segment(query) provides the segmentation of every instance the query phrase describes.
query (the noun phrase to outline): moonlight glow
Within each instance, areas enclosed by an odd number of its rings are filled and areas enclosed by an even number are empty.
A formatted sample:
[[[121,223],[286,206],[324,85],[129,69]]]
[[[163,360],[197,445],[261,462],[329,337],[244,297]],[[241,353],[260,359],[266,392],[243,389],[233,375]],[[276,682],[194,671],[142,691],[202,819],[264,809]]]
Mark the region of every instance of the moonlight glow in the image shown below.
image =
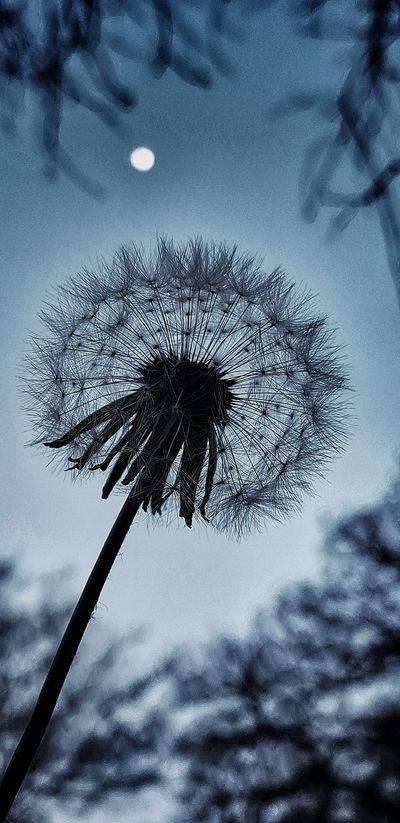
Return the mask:
[[[138,147],[131,152],[130,158],[130,162],[133,167],[137,170],[143,172],[149,171],[154,165],[155,161],[155,156],[152,150],[146,147]]]

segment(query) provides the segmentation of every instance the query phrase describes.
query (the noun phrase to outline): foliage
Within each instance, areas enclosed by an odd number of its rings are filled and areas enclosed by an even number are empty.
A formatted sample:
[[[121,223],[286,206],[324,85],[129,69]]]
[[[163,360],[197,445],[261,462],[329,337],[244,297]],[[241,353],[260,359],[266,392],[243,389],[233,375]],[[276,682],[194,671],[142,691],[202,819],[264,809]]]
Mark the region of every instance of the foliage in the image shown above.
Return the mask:
[[[331,237],[346,228],[360,211],[375,206],[381,226],[391,273],[400,301],[400,217],[396,183],[400,170],[400,157],[398,153],[398,136],[400,124],[398,97],[398,84],[400,77],[399,47],[400,27],[400,5],[398,0],[325,0],[289,0],[289,4],[282,4],[284,10],[289,12],[296,31],[302,36],[324,42],[333,56],[335,46],[340,59],[341,71],[332,69],[333,83],[311,89],[299,89],[273,110],[280,115],[294,111],[313,112],[316,116],[316,133],[306,150],[300,180],[302,214],[308,220],[313,221],[324,208],[334,213],[331,222]]]
[[[400,297],[400,223],[396,186],[400,166],[396,137],[400,126],[397,87],[400,74],[399,56],[400,6],[398,0],[290,0],[283,3],[276,0],[179,0],[54,0],[42,4],[39,0],[18,4],[0,0],[0,128],[12,134],[26,92],[33,93],[42,114],[42,137],[46,174],[51,178],[60,170],[92,194],[98,197],[103,190],[89,179],[68,154],[59,139],[66,102],[78,105],[90,111],[112,128],[119,128],[122,114],[136,106],[134,65],[147,65],[158,78],[168,70],[175,72],[184,82],[209,89],[216,75],[231,71],[229,53],[247,15],[277,5],[289,16],[295,31],[303,37],[324,41],[331,52],[336,43],[343,70],[331,72],[335,82],[320,88],[300,88],[272,108],[277,116],[294,112],[313,112],[317,117],[315,135],[305,152],[300,181],[302,215],[308,220],[315,220],[323,208],[333,213],[330,228],[331,237],[346,228],[360,210],[376,207],[394,283]]]
[[[218,823],[258,823],[306,821],[310,823],[396,823],[400,800],[398,732],[400,728],[399,695],[400,651],[400,498],[398,487],[395,494],[373,509],[349,517],[332,530],[327,541],[325,570],[322,583],[297,584],[280,597],[274,614],[260,614],[247,637],[242,640],[222,637],[197,658],[184,656],[169,663],[176,685],[177,751],[186,775],[181,787],[182,821]]]
[[[228,14],[229,1],[223,0],[199,0],[195,3],[190,0],[64,0],[29,0],[25,3],[14,3],[7,0],[0,0],[0,128],[12,134],[25,94],[32,93],[42,115],[42,131],[41,142],[44,152],[46,174],[51,178],[60,170],[93,195],[100,195],[101,191],[72,160],[60,142],[60,132],[66,103],[78,105],[91,112],[112,128],[119,128],[122,114],[136,106],[135,71],[137,64],[147,66],[158,78],[170,69],[185,82],[201,88],[210,88],[215,74],[229,71],[229,62],[223,45],[237,35],[236,27]],[[238,7],[246,4],[239,0]]]
[[[179,789],[179,803],[170,821],[214,823],[300,823],[397,823],[400,798],[398,734],[400,729],[399,697],[400,651],[400,496],[398,488],[375,508],[352,515],[331,529],[325,547],[325,570],[320,583],[295,584],[282,594],[273,610],[259,614],[244,639],[221,637],[201,650],[185,650],[166,659],[152,674],[132,676],[132,666],[123,662],[126,646],[132,648],[132,638],[107,647],[87,665],[79,659],[10,821],[48,823],[55,801],[84,814],[115,792],[122,792],[133,810],[143,789],[157,789],[160,803]],[[69,608],[48,598],[54,582],[47,579],[35,601],[17,576],[14,565],[3,561],[0,572],[1,604],[0,620],[2,756],[5,762],[25,724],[26,718]]]
[[[89,662],[78,658],[43,742],[8,819],[12,823],[50,823],[57,805],[62,809],[66,801],[75,814],[83,814],[115,793],[126,793],[131,797],[145,788],[158,785],[161,777],[158,761],[158,740],[164,722],[161,711],[150,706],[147,697],[153,683],[152,674],[133,675],[123,678],[123,664],[137,667],[139,635],[130,635],[106,644],[97,626],[97,631],[92,632],[91,650],[85,652]],[[60,591],[60,581],[49,576],[28,587],[11,561],[3,560],[0,565],[0,658],[2,662],[0,680],[0,772],[4,769],[25,726],[71,607],[52,597],[53,587]],[[147,699],[146,712],[141,706]]]

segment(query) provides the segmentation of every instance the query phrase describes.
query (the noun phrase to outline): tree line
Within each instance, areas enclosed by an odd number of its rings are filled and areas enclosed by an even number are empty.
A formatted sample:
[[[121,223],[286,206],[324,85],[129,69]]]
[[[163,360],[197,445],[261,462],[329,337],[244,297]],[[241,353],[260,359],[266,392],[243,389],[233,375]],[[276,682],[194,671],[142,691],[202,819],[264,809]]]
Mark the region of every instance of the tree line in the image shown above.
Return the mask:
[[[33,820],[50,823],[54,809],[67,802],[82,815],[114,794],[122,795],[127,809],[139,808],[145,792],[169,800],[174,809],[172,820],[209,823],[278,822],[339,823],[344,820],[367,823],[396,823],[400,801],[399,709],[400,631],[400,491],[397,482],[388,495],[373,507],[350,515],[331,527],[323,546],[324,570],[319,582],[298,582],[283,591],[273,606],[260,612],[244,637],[219,636],[205,645],[177,650],[149,667],[138,665],[141,647],[147,643],[137,632],[121,638],[105,638],[97,622],[88,663],[79,658],[33,767],[9,819],[23,823]],[[3,560],[1,567],[0,653],[3,661],[1,676],[1,757],[4,765],[24,726],[68,611],[68,604],[40,596],[40,579],[36,598],[27,598],[27,586],[14,562]],[[66,734],[71,745],[63,746]]]

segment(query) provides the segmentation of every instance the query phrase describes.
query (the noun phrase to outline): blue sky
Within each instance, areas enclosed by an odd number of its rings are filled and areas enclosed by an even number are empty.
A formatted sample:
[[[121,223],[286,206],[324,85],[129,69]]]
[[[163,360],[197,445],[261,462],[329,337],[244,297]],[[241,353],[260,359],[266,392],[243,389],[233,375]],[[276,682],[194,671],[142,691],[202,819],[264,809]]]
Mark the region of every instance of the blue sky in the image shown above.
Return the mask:
[[[150,626],[150,641],[156,650],[205,636],[217,629],[243,630],[256,608],[268,604],[283,582],[318,573],[318,548],[325,521],[377,497],[394,475],[398,450],[400,319],[378,224],[372,212],[360,215],[334,245],[324,244],[324,217],[315,225],[304,224],[298,213],[298,176],[307,139],[321,127],[297,116],[274,122],[267,117],[268,107],[289,92],[341,75],[324,45],[295,39],[286,20],[271,12],[246,23],[246,39],[230,49],[236,70],[232,77],[218,78],[210,91],[189,87],[171,73],[157,80],[144,69],[135,69],[135,84],[139,91],[139,105],[124,121],[123,134],[116,136],[84,110],[66,110],[61,138],[78,165],[107,188],[107,197],[97,202],[63,178],[51,185],[44,180],[31,126],[34,110],[29,99],[15,139],[1,138],[2,213],[0,222],[2,295],[2,465],[5,481],[2,493],[1,552],[22,558],[26,570],[44,571],[67,564],[74,565],[73,592],[81,588],[122,501],[118,496],[103,502],[100,498],[101,480],[71,484],[69,476],[53,474],[46,464],[47,455],[25,447],[31,436],[16,382],[29,330],[37,328],[36,313],[56,285],[129,240],[149,246],[159,233],[183,240],[197,234],[216,242],[223,240],[264,256],[266,270],[282,265],[290,277],[317,294],[320,308],[329,315],[343,349],[354,391],[347,449],[316,487],[316,497],[306,499],[302,512],[281,525],[272,525],[238,545],[197,525],[192,532],[177,524],[166,529],[149,525],[145,516],[132,528],[104,591],[96,616],[110,627]],[[157,155],[153,171],[141,175],[129,166],[129,153],[137,145],[149,145]]]

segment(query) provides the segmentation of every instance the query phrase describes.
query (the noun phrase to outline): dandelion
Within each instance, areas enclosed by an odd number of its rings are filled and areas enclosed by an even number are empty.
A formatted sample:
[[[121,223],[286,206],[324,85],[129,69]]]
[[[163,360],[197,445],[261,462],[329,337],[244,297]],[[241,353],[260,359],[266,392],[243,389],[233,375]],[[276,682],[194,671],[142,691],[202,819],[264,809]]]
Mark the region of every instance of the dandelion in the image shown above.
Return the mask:
[[[51,337],[38,341],[28,380],[32,412],[39,431],[38,441],[61,453],[61,462],[76,475],[99,471],[107,473],[102,495],[105,499],[117,485],[154,514],[175,509],[190,528],[195,512],[218,528],[234,530],[238,534],[259,523],[264,515],[280,516],[294,506],[308,483],[307,479],[340,445],[343,419],[341,393],[346,383],[323,319],[308,319],[309,298],[297,297],[281,273],[262,275],[251,257],[241,256],[223,246],[209,246],[198,240],[180,248],[161,240],[156,254],[147,259],[137,247],[124,249],[97,273],[86,272],[60,291],[60,301],[43,315]]]
[[[59,290],[58,302],[42,312],[48,335],[37,340],[25,383],[37,435],[35,442],[47,446],[74,477],[104,472],[103,499],[115,489],[126,491],[127,499],[108,537],[69,625],[53,666],[63,674],[48,673],[51,683],[35,710],[42,724],[43,702],[46,706],[47,722],[107,576],[138,509],[157,515],[176,513],[191,528],[194,516],[238,537],[261,524],[265,517],[279,518],[298,505],[313,476],[342,447],[346,381],[331,334],[323,318],[314,318],[311,297],[298,294],[279,270],[266,277],[255,260],[223,245],[213,246],[198,239],[180,247],[161,239],[155,252],[147,256],[136,246],[121,249],[110,266],[102,263],[96,272],[86,271]],[[30,754],[38,746],[36,725]]]

